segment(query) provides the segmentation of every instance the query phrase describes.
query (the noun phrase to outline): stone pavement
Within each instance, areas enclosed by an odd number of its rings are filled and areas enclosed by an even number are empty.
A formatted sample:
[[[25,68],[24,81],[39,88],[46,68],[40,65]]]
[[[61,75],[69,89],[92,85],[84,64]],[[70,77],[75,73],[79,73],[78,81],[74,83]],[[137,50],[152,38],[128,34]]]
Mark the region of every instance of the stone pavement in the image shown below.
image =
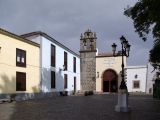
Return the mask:
[[[0,120],[160,120],[160,100],[152,99],[152,96],[144,95],[140,96],[136,95],[130,95],[129,99],[129,103],[131,107],[132,111],[129,113],[118,113],[114,111],[114,108],[117,102],[117,95],[115,94],[109,95],[111,94],[102,94],[104,95],[83,96],[56,97],[48,98],[47,98],[36,100],[31,100],[19,102],[8,103],[0,104]]]

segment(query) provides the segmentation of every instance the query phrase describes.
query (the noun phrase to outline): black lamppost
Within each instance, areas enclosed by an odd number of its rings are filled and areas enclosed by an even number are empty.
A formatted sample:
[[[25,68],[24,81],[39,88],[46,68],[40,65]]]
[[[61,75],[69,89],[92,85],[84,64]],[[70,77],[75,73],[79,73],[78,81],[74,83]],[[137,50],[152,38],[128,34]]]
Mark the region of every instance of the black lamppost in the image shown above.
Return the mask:
[[[121,63],[122,71],[122,75],[121,73],[122,80],[120,85],[120,89],[124,89],[127,90],[127,87],[125,83],[124,74],[124,56],[129,57],[130,46],[131,46],[125,38],[124,36],[121,36],[120,40],[121,42],[121,48],[122,54],[121,52],[122,60],[122,65]],[[114,57],[116,54],[115,55],[117,45],[114,43],[113,42],[112,49]]]
[[[131,46],[125,38],[126,37],[122,36],[120,38],[121,46],[121,50],[122,62],[121,66],[122,70],[121,75],[122,80],[121,81],[120,88],[119,86],[120,91],[118,95],[118,103],[115,108],[116,111],[119,112],[127,112],[129,111],[128,102],[128,92],[127,87],[125,82],[124,73],[124,56],[129,57],[130,47]],[[115,55],[117,45],[116,45],[114,42],[112,46],[113,56],[116,56],[116,53]]]

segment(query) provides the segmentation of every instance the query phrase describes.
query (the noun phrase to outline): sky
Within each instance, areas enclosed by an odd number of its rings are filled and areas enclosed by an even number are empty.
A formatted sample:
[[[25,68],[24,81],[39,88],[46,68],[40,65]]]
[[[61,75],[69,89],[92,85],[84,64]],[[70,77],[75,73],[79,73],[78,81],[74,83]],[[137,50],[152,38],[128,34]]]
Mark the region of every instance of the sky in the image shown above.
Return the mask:
[[[136,65],[145,65],[148,63],[149,55],[149,51],[153,45],[153,39],[151,35],[149,35],[149,39],[145,42],[140,39],[133,26],[133,21],[127,17],[123,14],[124,10],[128,6],[132,6],[139,0],[0,0],[0,28],[7,30],[18,35],[36,31],[41,31],[46,33],[72,50],[79,54],[80,44],[80,37],[81,33],[83,33],[88,29],[90,29],[97,34],[97,47],[99,52],[112,52],[111,44],[116,43],[118,46],[117,50],[120,50],[120,43],[119,39],[123,34],[131,45],[130,55],[126,63],[131,66]]]

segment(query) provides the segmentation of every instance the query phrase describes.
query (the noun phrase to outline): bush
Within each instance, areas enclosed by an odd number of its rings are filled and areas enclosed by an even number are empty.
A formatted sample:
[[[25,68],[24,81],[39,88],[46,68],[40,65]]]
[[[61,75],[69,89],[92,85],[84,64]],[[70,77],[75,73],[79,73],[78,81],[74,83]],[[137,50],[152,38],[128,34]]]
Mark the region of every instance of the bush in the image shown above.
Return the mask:
[[[84,96],[93,95],[94,94],[93,91],[85,91]]]
[[[60,96],[68,96],[68,91],[60,91]]]
[[[77,94],[75,90],[74,92],[73,90],[72,95],[76,95]]]
[[[160,86],[158,86],[157,88],[156,95],[157,93],[157,98],[160,99]]]
[[[157,98],[160,99],[160,81],[158,77],[155,81],[155,84],[153,84],[153,98]]]
[[[153,85],[153,98],[159,98],[160,100],[160,85]]]

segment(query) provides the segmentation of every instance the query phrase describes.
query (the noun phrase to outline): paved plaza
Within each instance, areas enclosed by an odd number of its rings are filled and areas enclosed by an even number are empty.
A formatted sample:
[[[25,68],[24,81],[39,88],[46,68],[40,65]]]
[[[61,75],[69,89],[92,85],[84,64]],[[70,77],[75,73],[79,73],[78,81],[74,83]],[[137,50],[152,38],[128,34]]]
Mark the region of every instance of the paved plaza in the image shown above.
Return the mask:
[[[118,113],[114,111],[114,108],[117,102],[117,95],[115,94],[102,94],[104,95],[83,96],[77,96],[57,97],[47,98],[36,100],[31,100],[18,102],[6,103],[0,104],[0,120],[160,120],[160,100],[153,99],[152,96],[143,95],[143,96],[134,95],[130,95],[129,99],[129,103],[131,107],[132,111],[129,113]]]

